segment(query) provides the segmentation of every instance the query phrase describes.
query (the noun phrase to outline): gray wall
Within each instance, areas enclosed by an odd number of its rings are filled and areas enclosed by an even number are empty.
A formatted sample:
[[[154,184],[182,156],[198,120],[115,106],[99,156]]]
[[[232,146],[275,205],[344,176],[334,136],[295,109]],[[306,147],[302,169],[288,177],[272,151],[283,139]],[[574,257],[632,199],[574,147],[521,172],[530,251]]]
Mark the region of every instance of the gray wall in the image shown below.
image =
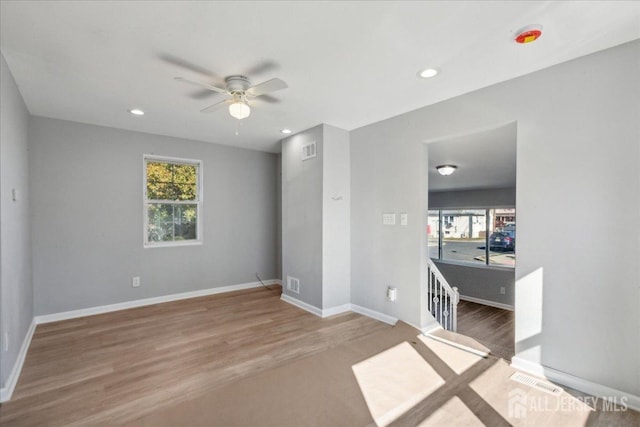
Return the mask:
[[[276,209],[277,213],[276,218],[276,241],[277,249],[276,247],[277,254],[276,265],[277,263],[276,272],[276,277],[282,280],[282,155],[277,153],[276,168],[276,176],[277,180],[276,191]]]
[[[4,352],[4,343],[0,347],[0,387],[4,387],[16,361],[20,348],[33,318],[33,291],[31,269],[31,237],[29,219],[29,195],[30,191],[28,171],[28,125],[29,115],[12,75],[3,56],[0,54],[0,79],[1,83],[0,112],[0,263],[0,330],[2,334],[1,343],[4,339],[5,333],[9,335],[8,351]],[[17,201],[12,200],[12,189],[17,190]]]
[[[503,207],[513,207],[516,203],[516,188],[503,188],[499,189],[473,190],[434,192],[429,192],[429,209],[448,208],[480,208]]]
[[[461,297],[471,297],[501,304],[513,308],[515,295],[514,291],[515,275],[513,269],[501,268],[466,266],[436,261],[434,260],[438,268],[450,285],[458,287]],[[500,287],[505,287],[505,294],[500,293]]]
[[[380,216],[383,211],[408,211],[410,220],[426,216],[426,195],[423,170],[426,166],[423,145],[427,142],[492,128],[517,121],[517,170],[518,260],[516,271],[516,351],[519,358],[640,396],[640,333],[640,287],[640,243],[635,225],[640,217],[640,128],[640,40],[629,43],[480,90],[355,130],[351,134],[352,226],[352,302],[416,322],[425,320],[419,310],[426,283],[424,221],[415,221],[405,228],[381,226]],[[387,284],[398,285],[398,302],[394,305],[385,304],[384,295]],[[628,236],[616,240],[615,250],[603,242],[603,236]],[[550,244],[549,238],[561,228],[562,245]],[[558,223],[558,211],[568,220]]]
[[[350,303],[350,268],[351,264],[350,255],[350,169],[350,143],[349,132],[332,126],[323,125],[323,175],[322,179],[323,201],[322,235],[323,253],[323,309],[341,306]]]
[[[350,303],[350,232],[349,131],[322,124],[282,140],[282,244],[284,293],[320,309],[331,309]],[[315,140],[317,147],[317,157],[305,161],[301,159],[302,145]],[[296,294],[286,289],[287,275],[300,279],[300,293]]]
[[[189,291],[256,281],[255,272],[265,279],[277,278],[277,217],[277,156],[272,154],[167,137],[43,118],[32,117],[29,129],[32,194],[33,272],[36,314],[41,315]],[[203,160],[203,245],[143,249],[143,153]],[[131,276],[141,276],[142,286],[131,288]]]
[[[351,275],[351,302],[402,320],[418,327],[424,326],[424,318],[421,312],[421,300],[424,294],[420,291],[421,266],[426,269],[426,255],[421,256],[421,236],[426,228],[420,217],[426,217],[426,204],[421,199],[422,194],[427,194],[427,167],[422,168],[423,149],[418,138],[409,135],[405,115],[398,118],[376,123],[351,132],[351,256],[352,260]],[[382,225],[382,213],[408,213],[408,226],[400,226],[398,215],[396,226]],[[386,298],[387,286],[397,287],[397,301],[389,302]],[[395,124],[396,119],[402,121],[404,126]]]
[[[323,126],[321,125],[282,140],[282,265],[283,293],[318,308],[322,308],[322,222],[323,200],[322,184],[323,172]],[[302,145],[313,141],[317,142],[317,157],[305,161],[301,161]],[[286,290],[287,275],[300,279],[300,293],[296,294]]]

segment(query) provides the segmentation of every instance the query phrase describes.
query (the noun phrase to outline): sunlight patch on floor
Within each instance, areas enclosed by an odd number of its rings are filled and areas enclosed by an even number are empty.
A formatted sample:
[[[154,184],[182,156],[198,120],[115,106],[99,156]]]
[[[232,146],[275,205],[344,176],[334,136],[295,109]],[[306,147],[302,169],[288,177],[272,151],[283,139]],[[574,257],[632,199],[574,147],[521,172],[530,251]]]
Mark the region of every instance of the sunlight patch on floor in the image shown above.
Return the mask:
[[[451,346],[447,344],[419,334],[418,338],[430,349],[458,375],[461,374],[483,358],[483,357]]]
[[[459,397],[454,396],[427,418],[418,425],[418,427],[445,426],[455,427],[456,426],[473,427],[477,426],[480,427],[484,425],[464,403]]]
[[[414,348],[408,342],[404,342],[352,366],[353,371],[371,414],[374,420],[378,426],[386,426],[424,399],[445,383],[445,382]]]

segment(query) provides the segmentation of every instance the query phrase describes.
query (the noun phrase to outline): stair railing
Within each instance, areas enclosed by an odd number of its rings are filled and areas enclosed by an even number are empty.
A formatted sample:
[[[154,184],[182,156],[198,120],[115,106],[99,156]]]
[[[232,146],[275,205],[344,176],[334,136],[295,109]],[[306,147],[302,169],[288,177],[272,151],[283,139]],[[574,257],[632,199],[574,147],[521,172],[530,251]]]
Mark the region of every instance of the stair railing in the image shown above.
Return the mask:
[[[455,332],[457,331],[457,305],[459,301],[459,295],[458,288],[450,286],[433,261],[429,257],[428,262],[428,284],[427,307],[429,311],[443,328]]]

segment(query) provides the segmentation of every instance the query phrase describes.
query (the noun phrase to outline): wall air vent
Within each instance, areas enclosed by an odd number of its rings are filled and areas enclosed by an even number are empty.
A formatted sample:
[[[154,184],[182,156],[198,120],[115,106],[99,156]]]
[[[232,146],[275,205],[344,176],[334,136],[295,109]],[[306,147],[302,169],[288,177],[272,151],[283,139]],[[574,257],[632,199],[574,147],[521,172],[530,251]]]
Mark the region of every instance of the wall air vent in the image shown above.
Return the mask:
[[[291,291],[295,293],[299,293],[299,288],[300,284],[299,279],[289,276],[287,276],[287,290]]]
[[[313,141],[302,146],[302,161],[308,160],[316,157],[316,143],[317,142]]]

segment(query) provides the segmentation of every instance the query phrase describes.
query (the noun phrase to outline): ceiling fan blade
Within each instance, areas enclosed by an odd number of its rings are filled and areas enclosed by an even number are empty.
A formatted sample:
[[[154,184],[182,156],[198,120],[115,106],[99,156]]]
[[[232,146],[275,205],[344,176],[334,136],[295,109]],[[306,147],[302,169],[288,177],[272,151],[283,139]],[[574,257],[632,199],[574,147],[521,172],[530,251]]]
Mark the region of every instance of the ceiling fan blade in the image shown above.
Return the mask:
[[[209,80],[222,81],[221,77],[213,72],[205,68],[169,54],[159,54],[158,57],[165,62],[197,73],[207,77]]]
[[[279,68],[278,64],[273,61],[269,60],[265,60],[255,65],[246,71],[244,75],[251,76],[256,76]]]
[[[260,96],[272,92],[284,89],[288,87],[288,86],[283,80],[276,78],[264,82],[250,88],[246,91],[249,95],[256,96]]]
[[[277,98],[270,95],[268,95],[264,94],[266,95],[262,95],[258,98],[254,97],[252,97],[252,99],[255,98],[255,101],[264,102],[272,104],[280,103],[280,99]]]
[[[223,93],[227,93],[227,90],[215,86],[200,82],[181,77],[175,77],[174,79],[178,81],[181,81],[200,86],[215,92]]]
[[[199,111],[202,113],[210,113],[215,111],[227,105],[227,101],[229,100],[224,100],[209,106]]]
[[[203,89],[196,92],[191,93],[190,96],[191,98],[200,100],[201,99],[205,99],[209,98],[213,96],[217,96],[217,92],[214,92],[208,89]]]

